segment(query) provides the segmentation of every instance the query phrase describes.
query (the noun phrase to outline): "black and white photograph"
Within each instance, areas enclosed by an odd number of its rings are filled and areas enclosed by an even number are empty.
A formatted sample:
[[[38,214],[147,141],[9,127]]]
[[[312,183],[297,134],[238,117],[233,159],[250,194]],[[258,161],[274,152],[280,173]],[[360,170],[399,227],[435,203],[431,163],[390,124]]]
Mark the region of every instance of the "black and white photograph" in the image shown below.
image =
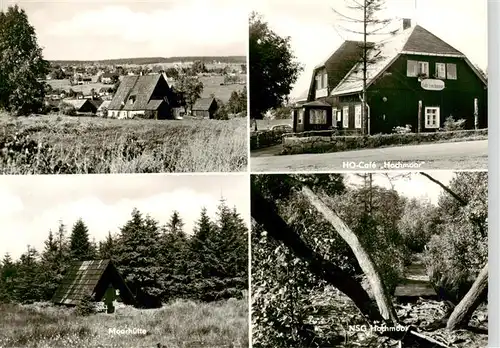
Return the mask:
[[[82,174],[105,173],[226,172],[247,171],[248,157],[247,77],[248,12],[244,3],[226,0],[183,0],[161,1],[91,0],[31,1],[0,1],[0,174]]]
[[[265,1],[253,2],[249,23],[250,143],[252,172],[267,172],[361,170],[451,169],[462,170],[487,168],[488,107],[487,94],[488,76],[487,1],[443,0],[394,0],[296,1],[290,3],[283,0]]]
[[[392,171],[388,173],[373,172],[338,174],[260,174],[251,176],[251,213],[252,219],[251,242],[251,304],[252,344],[253,348],[274,347],[451,347],[488,347],[488,173],[480,171],[436,171],[408,172]]]
[[[249,347],[248,253],[250,217],[249,176],[240,174],[213,175],[192,175],[134,174],[130,175],[93,175],[3,176],[0,181],[0,218],[2,222],[0,236],[0,346],[5,348],[34,347],[149,347],[168,348],[205,347]]]

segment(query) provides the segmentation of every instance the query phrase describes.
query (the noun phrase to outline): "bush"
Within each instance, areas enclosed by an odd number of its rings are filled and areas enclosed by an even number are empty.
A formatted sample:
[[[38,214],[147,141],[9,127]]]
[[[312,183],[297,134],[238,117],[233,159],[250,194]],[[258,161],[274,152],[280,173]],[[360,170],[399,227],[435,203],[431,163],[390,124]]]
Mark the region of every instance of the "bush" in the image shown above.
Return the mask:
[[[444,124],[444,130],[446,131],[450,131],[463,130],[466,120],[464,119],[460,119],[456,121],[455,120],[452,116],[450,116],[446,118]]]
[[[283,154],[316,153],[336,152],[366,148],[375,148],[383,146],[393,146],[414,144],[427,143],[474,137],[484,137],[488,135],[488,129],[482,129],[480,130],[460,130],[445,132],[417,133],[395,134],[379,134],[368,136],[336,136],[334,131],[328,131],[316,132],[312,137],[310,132],[306,134],[298,133],[290,135],[285,135],[283,139]]]
[[[399,126],[393,128],[393,132],[399,134],[405,134],[410,133],[412,132],[411,127],[412,129],[411,125],[407,124],[405,127]]]
[[[59,108],[61,113],[68,116],[76,116],[77,112],[76,113],[76,109],[73,105],[69,104],[62,102],[64,103],[61,103]]]

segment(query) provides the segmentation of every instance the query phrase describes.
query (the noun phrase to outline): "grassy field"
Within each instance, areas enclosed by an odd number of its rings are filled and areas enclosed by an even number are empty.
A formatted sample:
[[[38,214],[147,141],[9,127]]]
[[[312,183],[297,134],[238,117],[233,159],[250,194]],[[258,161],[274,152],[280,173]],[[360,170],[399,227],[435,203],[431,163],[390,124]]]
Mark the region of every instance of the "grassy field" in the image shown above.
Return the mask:
[[[245,171],[247,166],[247,118],[232,119],[228,121],[205,120],[124,120],[50,115],[12,118],[6,115],[0,115],[0,174],[69,174],[102,173],[144,173],[167,172],[222,172]]]
[[[203,82],[204,86],[202,97],[208,97],[212,94],[221,99],[225,103],[229,100],[230,96],[233,91],[241,91],[245,85],[241,84],[219,85],[224,82],[224,76],[215,76],[211,77],[203,76],[199,78]],[[242,76],[241,79],[246,82],[246,76]]]
[[[69,90],[71,89],[76,92],[81,92],[86,95],[90,94],[91,90],[94,89],[98,92],[101,87],[109,88],[114,85],[108,85],[96,82],[80,85],[71,85],[69,79],[64,79],[62,80],[47,80],[46,82],[54,89],[58,89]]]
[[[177,301],[164,306],[160,309],[139,310],[132,307],[117,308],[115,313],[111,314],[100,313],[84,317],[76,316],[73,309],[43,304],[26,305],[0,304],[0,310],[3,319],[0,319],[0,347],[72,348],[77,347],[152,347],[170,348],[207,347],[248,347],[249,338],[248,331],[248,299],[237,300],[231,299],[220,303],[197,303],[190,301]],[[116,334],[109,330],[125,330],[130,329],[128,333]],[[146,330],[146,335],[138,331]]]

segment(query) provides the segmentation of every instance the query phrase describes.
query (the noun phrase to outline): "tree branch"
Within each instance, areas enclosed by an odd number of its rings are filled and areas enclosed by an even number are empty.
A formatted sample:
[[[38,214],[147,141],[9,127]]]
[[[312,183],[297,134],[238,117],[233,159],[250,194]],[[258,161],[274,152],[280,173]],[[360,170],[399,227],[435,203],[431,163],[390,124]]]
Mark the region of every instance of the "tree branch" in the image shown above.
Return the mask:
[[[255,221],[261,225],[273,239],[281,242],[293,251],[296,256],[306,261],[308,268],[312,273],[328,282],[353,300],[353,301],[362,314],[371,322],[383,322],[384,319],[367,293],[359,283],[344,271],[324,258],[305,244],[298,234],[292,229],[287,224],[277,213],[277,209],[274,203],[264,198],[256,187],[252,183],[251,192],[251,214]]]

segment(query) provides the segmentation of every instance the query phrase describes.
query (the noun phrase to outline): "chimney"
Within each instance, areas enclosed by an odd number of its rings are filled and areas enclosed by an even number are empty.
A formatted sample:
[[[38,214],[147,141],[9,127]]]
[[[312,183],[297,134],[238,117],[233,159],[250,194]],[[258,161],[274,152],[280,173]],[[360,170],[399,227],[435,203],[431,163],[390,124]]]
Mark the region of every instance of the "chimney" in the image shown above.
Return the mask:
[[[403,30],[405,30],[411,27],[411,19],[409,18],[403,18]]]

